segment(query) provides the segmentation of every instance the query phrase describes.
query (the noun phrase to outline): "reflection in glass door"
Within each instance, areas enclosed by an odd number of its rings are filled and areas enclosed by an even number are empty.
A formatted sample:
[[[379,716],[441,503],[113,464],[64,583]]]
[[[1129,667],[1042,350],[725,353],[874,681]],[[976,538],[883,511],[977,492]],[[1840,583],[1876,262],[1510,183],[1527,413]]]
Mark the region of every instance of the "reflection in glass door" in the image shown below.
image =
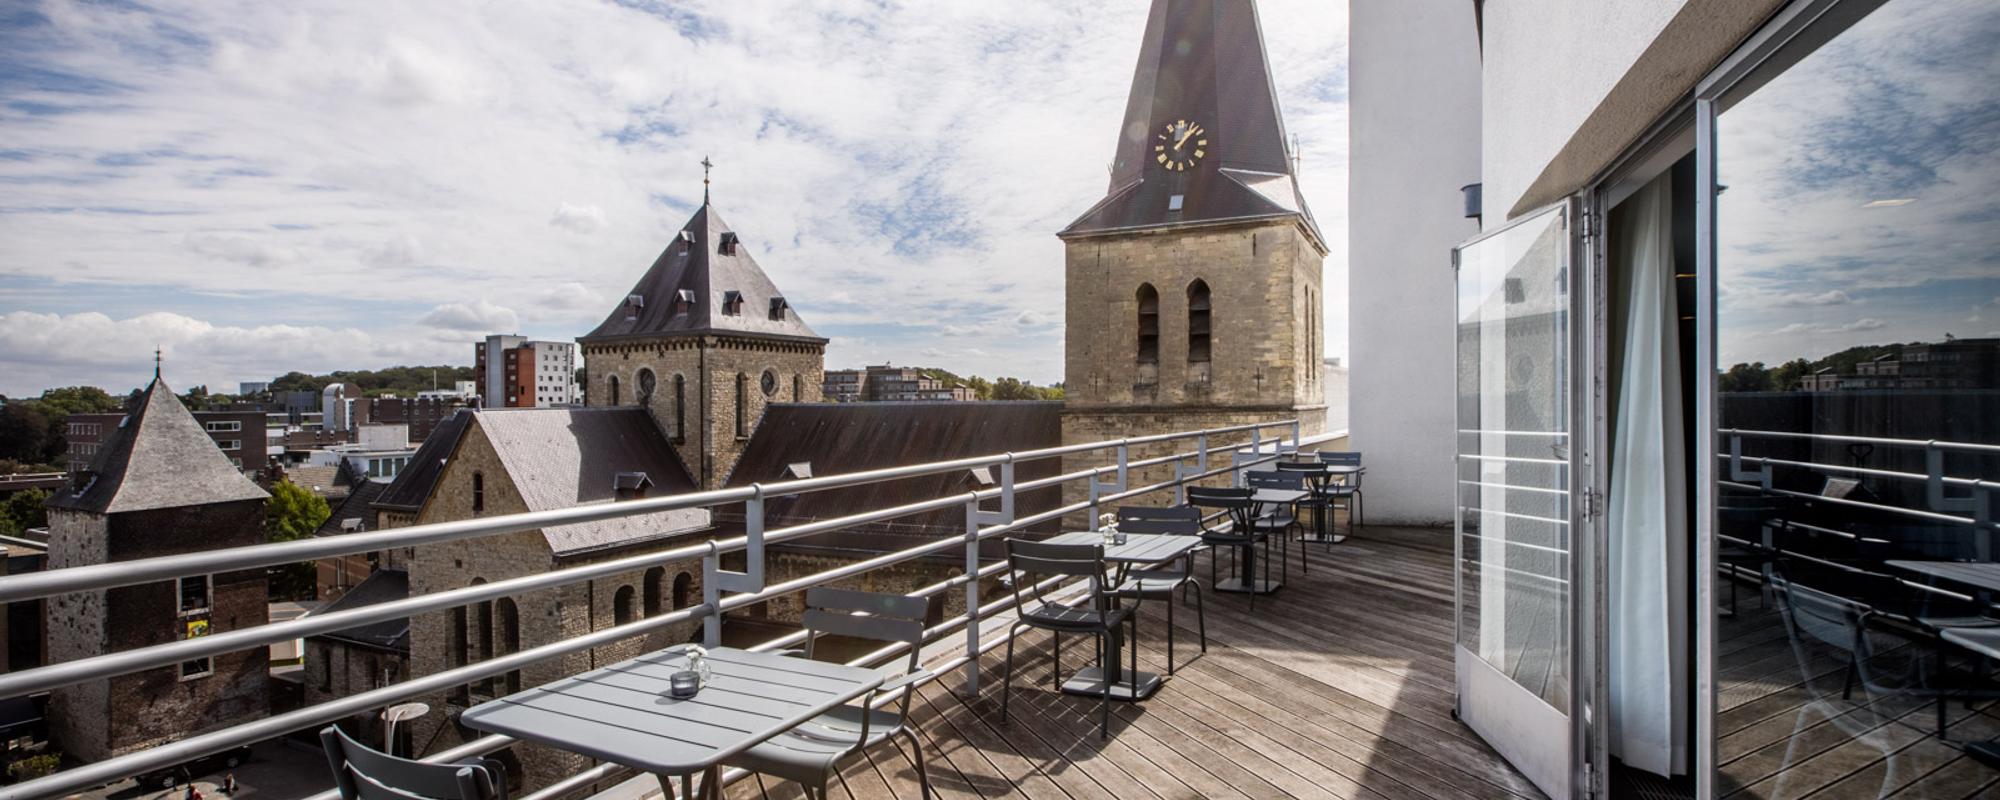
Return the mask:
[[[1465,245],[1457,253],[1457,419],[1457,672],[1460,717],[1551,797],[1570,796],[1573,623],[1572,446],[1572,273],[1569,267],[1572,208],[1563,205],[1532,215]]]

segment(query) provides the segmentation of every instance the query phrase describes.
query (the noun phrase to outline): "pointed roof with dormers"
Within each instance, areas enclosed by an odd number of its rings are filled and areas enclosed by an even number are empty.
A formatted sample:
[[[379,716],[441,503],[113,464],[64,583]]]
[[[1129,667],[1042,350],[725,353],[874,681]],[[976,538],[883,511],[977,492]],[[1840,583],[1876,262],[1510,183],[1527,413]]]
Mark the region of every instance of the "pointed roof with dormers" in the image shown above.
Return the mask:
[[[1251,0],[1154,0],[1117,144],[1107,196],[1058,234],[1070,238],[1147,229],[1294,217],[1323,251],[1323,240],[1299,189],[1255,6]]]
[[[717,334],[825,343],[792,309],[784,296],[752,258],[745,244],[706,201],[680,230],[640,280],[601,324],[578,341],[587,344],[624,339]]]
[[[100,514],[110,514],[260,499],[270,496],[235,466],[158,375],[112,430],[107,433],[90,465],[77,472],[73,483],[48,498],[48,507]]]

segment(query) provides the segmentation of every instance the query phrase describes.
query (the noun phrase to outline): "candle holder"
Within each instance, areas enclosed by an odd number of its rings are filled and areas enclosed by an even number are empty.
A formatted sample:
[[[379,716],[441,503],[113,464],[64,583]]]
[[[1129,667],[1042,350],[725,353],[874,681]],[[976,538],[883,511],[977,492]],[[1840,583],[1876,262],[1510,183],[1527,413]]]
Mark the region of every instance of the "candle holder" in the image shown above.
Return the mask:
[[[677,699],[686,699],[694,697],[700,690],[702,681],[699,673],[692,670],[684,670],[673,673],[670,677],[670,696]]]

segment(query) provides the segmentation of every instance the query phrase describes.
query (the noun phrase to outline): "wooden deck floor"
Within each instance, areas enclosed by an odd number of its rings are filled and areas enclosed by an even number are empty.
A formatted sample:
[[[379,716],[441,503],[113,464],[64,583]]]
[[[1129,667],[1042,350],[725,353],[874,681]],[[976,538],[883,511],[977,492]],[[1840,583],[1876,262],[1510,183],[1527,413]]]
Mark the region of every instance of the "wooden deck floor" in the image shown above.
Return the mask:
[[[1097,700],[1059,694],[1050,686],[1050,639],[1046,633],[1029,632],[1017,646],[1011,721],[1000,720],[1001,650],[987,656],[979,696],[962,698],[962,682],[953,675],[923,690],[916,707],[934,792],[946,797],[1117,798],[1391,798],[1402,800],[1540,797],[1532,786],[1452,716],[1450,536],[1446,532],[1371,526],[1341,545],[1311,547],[1312,572],[1301,575],[1295,543],[1288,585],[1277,595],[1259,599],[1254,615],[1241,595],[1208,596],[1209,651],[1199,655],[1192,605],[1176,610],[1181,666],[1158,694],[1143,703],[1115,705],[1110,739],[1099,741]],[[919,796],[912,763],[894,748],[884,747],[846,767],[846,789],[835,783],[833,797],[880,798]],[[1140,668],[1164,673],[1164,605],[1144,605]],[[1089,661],[1088,645],[1072,638],[1064,652],[1066,674]],[[758,798],[758,782],[746,779],[730,789],[732,798]],[[797,797],[797,787],[769,781],[770,797]]]
[[[1844,664],[1838,655],[1809,647],[1803,665],[1776,610],[1761,605],[1754,585],[1739,586],[1738,614],[1723,619],[1719,632],[1717,663],[1720,692],[1717,716],[1719,775],[1717,796],[1740,798],[2000,798],[2000,773],[1971,759],[1935,735],[1935,707],[1923,698],[1895,692],[1870,692],[1857,686],[1850,701],[1841,697]],[[2000,737],[2000,721],[1991,702],[1966,705],[1956,700],[1948,705],[1949,735],[1954,743]],[[1880,669],[1892,669],[1913,650],[1906,640],[1885,635],[1876,639]]]

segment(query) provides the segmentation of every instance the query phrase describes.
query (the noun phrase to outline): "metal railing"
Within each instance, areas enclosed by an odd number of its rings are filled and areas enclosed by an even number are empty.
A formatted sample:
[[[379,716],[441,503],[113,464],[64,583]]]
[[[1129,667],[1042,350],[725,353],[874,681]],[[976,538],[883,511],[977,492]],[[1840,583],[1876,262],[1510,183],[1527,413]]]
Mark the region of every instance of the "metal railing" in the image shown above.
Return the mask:
[[[706,645],[719,645],[723,613],[932,554],[964,548],[964,573],[913,591],[923,598],[961,589],[966,611],[931,628],[925,644],[963,633],[965,652],[932,669],[939,676],[959,669],[967,693],[979,691],[978,658],[1012,633],[982,639],[981,621],[1010,610],[1014,595],[981,605],[980,582],[1006,571],[1004,562],[980,563],[979,543],[1083,511],[1095,518],[1099,506],[1170,489],[1179,497],[1185,484],[1224,477],[1240,484],[1242,471],[1343,434],[1302,437],[1297,419],[1063,446],[670,496],[588,504],[567,508],[75,567],[10,577],[0,583],[0,604],[311,560],[502,535],[559,525],[642,516],[665,511],[742,504],[744,534],[635,555],[80,659],[0,675],[0,700],[423,613],[436,612],[699,557],[703,566],[703,599],[697,604],[478,661],[0,788],[0,800],[43,797],[85,789],[381,708],[414,697],[442,693],[552,658],[632,639],[683,622],[702,619]],[[954,507],[965,510],[964,533],[775,584],[766,581],[765,549],[768,544]],[[766,531],[763,504],[775,498],[977,468],[999,471],[995,487]],[[1015,481],[1015,467],[1024,462],[1109,451],[1112,463],[1023,482]],[[1025,516],[1018,513],[1018,493],[1086,480],[1087,499]],[[515,744],[508,736],[487,736],[426,758],[445,762],[497,751]],[[528,796],[540,799],[613,777],[617,769],[598,766]],[[1191,441],[1195,449],[1134,461],[1131,447]],[[1147,485],[1130,486],[1133,470],[1172,464],[1172,478]],[[755,647],[775,650],[804,641],[800,630]],[[723,570],[722,556],[744,552],[743,572]],[[898,647],[856,660],[869,666],[894,656]],[[1234,455],[1225,466],[1210,463],[1217,445]]]
[[[1998,526],[1993,513],[2000,482],[1977,477],[1947,475],[1946,455],[1956,453],[2000,457],[2000,445],[1939,440],[1924,440],[1727,428],[1716,431],[1726,444],[1725,452],[1716,454],[1727,466],[1727,478],[1720,482],[1726,487],[1757,490],[1775,495],[1808,499],[1833,505],[1884,512],[1930,522],[1967,525],[1975,529],[1975,547],[1979,560],[1993,560],[1992,533]],[[1923,451],[1926,470],[1922,473],[1743,454],[1745,440],[1767,440],[1891,447]],[[1819,495],[1774,487],[1774,467],[1802,469],[1828,474],[1923,483],[1926,509]]]

